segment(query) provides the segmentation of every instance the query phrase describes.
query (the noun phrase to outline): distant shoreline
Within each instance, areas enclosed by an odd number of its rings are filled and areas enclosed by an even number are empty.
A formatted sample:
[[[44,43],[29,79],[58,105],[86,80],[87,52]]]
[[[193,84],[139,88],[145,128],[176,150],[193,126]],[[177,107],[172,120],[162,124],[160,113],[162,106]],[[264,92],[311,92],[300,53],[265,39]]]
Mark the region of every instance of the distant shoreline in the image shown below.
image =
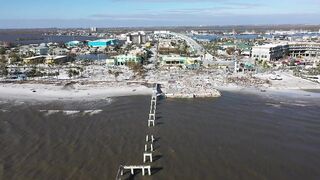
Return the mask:
[[[184,29],[188,28],[197,29],[213,28],[220,29],[230,29],[237,28],[247,30],[245,29],[252,28],[269,28],[291,30],[291,29],[312,28],[319,29],[320,25],[320,24],[314,24],[292,23],[283,23],[281,24],[258,24],[260,25],[254,24],[224,24],[226,25],[213,24],[198,26],[200,25],[157,25],[149,26],[145,25],[145,26],[141,25],[131,26],[107,26],[109,27],[103,26],[97,26],[97,28],[102,29],[106,29],[106,30],[110,29],[115,30],[125,30],[130,29],[128,30],[134,29],[132,30],[139,29],[163,29],[165,30],[170,29],[168,30],[177,29]],[[55,31],[61,29],[65,30],[70,29],[89,29],[85,27],[51,27],[47,26],[49,27],[10,27],[6,28],[4,27],[0,27],[0,32],[7,31],[28,32],[32,32],[36,30],[39,31]]]

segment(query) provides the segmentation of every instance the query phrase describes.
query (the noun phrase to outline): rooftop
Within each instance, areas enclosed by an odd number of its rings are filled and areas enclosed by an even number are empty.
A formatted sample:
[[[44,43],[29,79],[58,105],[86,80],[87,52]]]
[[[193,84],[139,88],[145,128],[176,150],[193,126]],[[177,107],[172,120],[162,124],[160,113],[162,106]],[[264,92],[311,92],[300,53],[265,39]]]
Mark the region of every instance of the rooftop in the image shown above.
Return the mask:
[[[252,47],[255,48],[276,48],[274,47],[289,45],[287,44],[282,43],[279,43],[275,44],[266,44]]]
[[[99,40],[90,41],[93,42],[105,42],[114,41],[116,39],[97,39]]]

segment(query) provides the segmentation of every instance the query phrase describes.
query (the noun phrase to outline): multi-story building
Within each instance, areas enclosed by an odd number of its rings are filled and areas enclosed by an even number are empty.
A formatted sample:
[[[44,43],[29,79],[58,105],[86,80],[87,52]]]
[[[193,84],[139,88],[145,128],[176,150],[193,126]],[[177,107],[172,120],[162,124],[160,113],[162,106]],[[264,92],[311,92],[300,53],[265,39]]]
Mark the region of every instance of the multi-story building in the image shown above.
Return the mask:
[[[90,30],[90,32],[94,32],[94,33],[98,31],[97,27],[91,27]]]
[[[36,55],[47,55],[49,50],[49,48],[45,46],[40,46],[35,49]]]
[[[302,42],[300,43],[295,43],[289,44],[289,53],[291,57],[320,57],[320,43],[313,43],[305,42],[307,43]]]
[[[262,60],[271,61],[278,60],[286,56],[302,58],[311,57],[316,58],[320,57],[320,43],[304,42],[289,42],[291,43],[283,44],[269,44],[258,46],[254,46],[252,49],[251,53],[251,57],[255,59],[256,60]]]
[[[88,46],[91,47],[104,47],[111,46],[119,44],[119,41],[114,39],[99,39],[101,40],[97,40],[88,42]]]
[[[136,63],[139,64],[137,63],[142,63],[142,59],[141,57],[136,55],[129,54],[127,55],[119,55],[115,57],[115,65],[126,65],[130,62]]]
[[[140,44],[145,44],[146,42],[146,35],[142,30],[141,32],[131,33],[127,34],[127,43]]]
[[[200,67],[201,58],[197,57],[193,58],[194,57],[185,57],[177,55],[162,55],[164,56],[160,56],[160,65],[163,67],[179,67],[192,69],[196,69]]]
[[[251,53],[252,57],[256,60],[260,60],[273,61],[278,60],[282,58],[286,55],[288,55],[288,47],[290,47],[286,44],[265,44],[267,45],[255,46],[253,47]]]

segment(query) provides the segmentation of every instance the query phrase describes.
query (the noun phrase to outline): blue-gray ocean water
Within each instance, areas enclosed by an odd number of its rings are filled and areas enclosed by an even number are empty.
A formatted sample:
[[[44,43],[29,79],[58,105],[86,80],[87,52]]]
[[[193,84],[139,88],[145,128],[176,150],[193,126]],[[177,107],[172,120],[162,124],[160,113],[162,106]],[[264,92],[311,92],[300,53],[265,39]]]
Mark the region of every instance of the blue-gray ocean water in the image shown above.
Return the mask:
[[[146,132],[157,136],[154,167],[153,171],[154,175],[146,179],[162,179],[193,180],[197,179],[218,180],[251,180],[264,179],[299,180],[303,179],[312,180],[320,179],[320,102],[316,99],[293,98],[283,97],[271,98],[239,93],[223,92],[223,97],[215,99],[178,100],[166,99],[159,101],[157,126],[151,130],[147,128],[147,121],[150,101],[150,97],[144,96],[113,98],[111,102],[107,99],[91,102],[86,101],[76,102],[52,102],[48,103],[38,102],[20,102],[0,101],[0,179],[52,180],[71,179],[83,180],[98,179],[115,179],[119,165],[141,165]],[[130,179],[142,179],[140,174]],[[68,110],[64,112],[56,110]]]

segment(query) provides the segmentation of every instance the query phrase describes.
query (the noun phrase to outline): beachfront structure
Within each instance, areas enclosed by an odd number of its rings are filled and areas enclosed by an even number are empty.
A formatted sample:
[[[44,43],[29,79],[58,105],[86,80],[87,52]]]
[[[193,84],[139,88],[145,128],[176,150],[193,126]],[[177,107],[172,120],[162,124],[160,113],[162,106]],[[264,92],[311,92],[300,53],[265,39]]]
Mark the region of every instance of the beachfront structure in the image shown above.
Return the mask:
[[[168,56],[166,55],[160,57],[160,65],[166,67],[175,67],[173,66],[179,67],[192,69],[196,69],[200,67],[200,65],[201,59],[198,57],[186,57],[175,55]]]
[[[255,60],[264,60],[268,61],[277,60],[282,58],[288,55],[288,56],[302,58],[308,57],[312,57],[316,58],[320,57],[320,43],[299,42],[289,42],[291,43],[283,44],[268,44],[259,46],[255,46],[252,48],[251,55]]]
[[[288,50],[289,46],[285,44],[266,44],[264,45],[258,46],[254,46],[252,49],[252,57],[256,60],[260,61],[262,60],[269,61],[273,61],[278,60],[282,58],[286,55],[288,55]]]
[[[38,55],[47,55],[49,50],[49,48],[43,45],[38,47],[35,49],[35,54]]]
[[[112,66],[116,65],[116,60],[114,59],[106,59],[106,66]]]
[[[235,69],[236,62],[234,61],[223,61],[219,60],[221,61],[212,61],[214,62],[210,63],[210,67],[214,67],[220,69],[225,69],[223,70],[230,69]]]
[[[83,43],[79,41],[72,41],[65,43],[65,44],[67,48],[71,48],[78,47],[83,45]]]
[[[306,42],[302,42],[300,43],[295,43],[289,44],[289,53],[291,57],[320,57],[320,43],[312,43]]]
[[[23,61],[25,64],[41,64],[45,62],[46,56],[32,56],[34,57],[25,58]]]
[[[240,50],[239,54],[246,56],[250,56],[252,45],[248,44],[249,43],[239,42],[235,43],[231,42],[226,42],[221,45],[222,50],[224,50],[224,51],[229,48],[234,48],[236,50]],[[225,51],[223,54],[227,54]]]
[[[50,50],[49,54],[52,55],[60,56],[67,55],[69,51],[68,49],[62,48],[53,48],[55,49],[50,49]]]
[[[104,47],[117,45],[119,44],[118,40],[112,39],[98,39],[100,40],[90,41],[88,42],[88,46],[91,47]]]
[[[68,61],[68,56],[54,56],[48,55],[50,56],[45,55],[41,55],[39,56],[35,56],[22,59],[24,60],[22,61],[26,64],[45,64],[43,63],[50,64],[59,64],[64,63]]]
[[[33,45],[27,45],[19,47],[19,54],[24,55],[30,56],[35,55],[41,56],[42,55],[47,55],[49,51],[49,48],[44,44],[39,45],[41,46]]]
[[[58,56],[47,56],[46,59],[46,64],[62,64],[67,62],[68,60],[68,56],[62,55]]]
[[[119,55],[115,57],[115,65],[126,65],[129,63],[127,62],[142,63],[142,59],[141,57],[136,55],[129,54],[127,55]]]

